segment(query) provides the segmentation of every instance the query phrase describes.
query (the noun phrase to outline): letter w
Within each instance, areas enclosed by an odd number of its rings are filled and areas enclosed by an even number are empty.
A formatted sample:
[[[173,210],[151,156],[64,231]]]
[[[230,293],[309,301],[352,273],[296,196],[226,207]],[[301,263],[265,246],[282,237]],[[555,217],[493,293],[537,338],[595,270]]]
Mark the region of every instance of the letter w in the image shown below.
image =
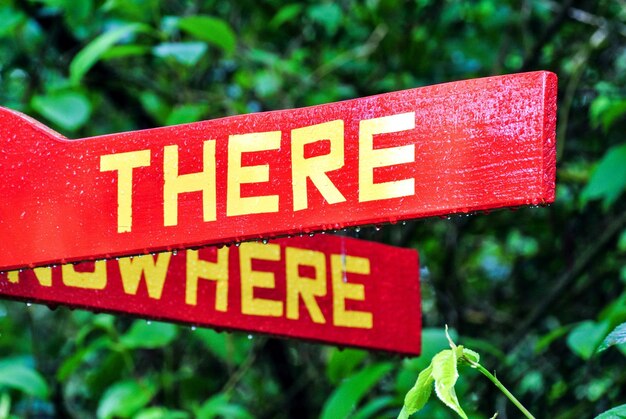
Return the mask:
[[[156,257],[156,263],[152,255],[144,255],[131,258],[120,258],[118,262],[120,270],[124,291],[128,294],[136,295],[142,275],[144,276],[149,297],[160,300],[171,257],[171,253],[159,253]]]

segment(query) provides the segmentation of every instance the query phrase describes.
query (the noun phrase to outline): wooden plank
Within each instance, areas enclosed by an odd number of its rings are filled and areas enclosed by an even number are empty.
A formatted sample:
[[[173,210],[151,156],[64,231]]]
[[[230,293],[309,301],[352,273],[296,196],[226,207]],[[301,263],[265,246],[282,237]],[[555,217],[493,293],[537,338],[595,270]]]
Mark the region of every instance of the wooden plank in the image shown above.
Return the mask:
[[[306,108],[236,116],[197,123],[69,141],[26,116],[0,108],[0,178],[0,270],[138,254],[370,224],[390,223],[413,218],[548,203],[554,200],[555,159],[556,76],[544,71],[455,82]]]
[[[420,354],[421,318],[418,256],[416,251],[338,236],[320,234],[315,237],[277,239],[267,243],[244,243],[239,246],[213,247],[178,252],[89,262],[0,273],[0,296],[54,305],[61,304],[98,311],[119,312],[148,318],[230,330],[240,330],[315,341],[416,355]]]

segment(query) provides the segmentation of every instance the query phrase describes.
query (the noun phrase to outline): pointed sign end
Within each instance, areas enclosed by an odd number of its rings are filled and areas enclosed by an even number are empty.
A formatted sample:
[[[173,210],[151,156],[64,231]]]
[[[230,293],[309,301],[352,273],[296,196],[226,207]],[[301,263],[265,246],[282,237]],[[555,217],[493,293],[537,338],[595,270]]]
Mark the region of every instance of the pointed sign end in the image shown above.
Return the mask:
[[[20,142],[32,137],[33,131],[58,140],[66,140],[64,136],[47,126],[31,117],[20,112],[0,106],[0,133],[4,141],[19,140]]]

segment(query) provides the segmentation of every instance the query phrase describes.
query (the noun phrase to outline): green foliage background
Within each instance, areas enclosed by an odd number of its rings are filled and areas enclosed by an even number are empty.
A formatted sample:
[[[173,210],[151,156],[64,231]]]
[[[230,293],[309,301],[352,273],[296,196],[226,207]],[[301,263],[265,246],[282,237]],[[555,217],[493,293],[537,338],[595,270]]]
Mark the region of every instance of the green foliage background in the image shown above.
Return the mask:
[[[398,414],[405,394],[433,354],[448,347],[442,328],[446,323],[457,331],[456,341],[481,352],[483,365],[497,370],[498,376],[538,417],[587,418],[626,401],[626,349],[613,347],[596,355],[595,350],[607,333],[626,319],[626,138],[626,2],[622,0],[479,0],[471,2],[452,0],[382,0],[286,3],[275,0],[238,1],[70,0],[0,1],[0,105],[26,112],[71,138],[181,123],[243,113],[312,105],[459,79],[539,69],[551,70],[559,75],[558,170],[557,202],[550,207],[424,220],[349,233],[360,237],[418,249],[421,255],[424,322],[424,356],[404,360],[383,354],[177,326],[115,316],[4,301],[0,303],[0,416],[37,417],[233,418],[314,417],[391,417]],[[513,407],[487,382],[471,371],[456,384],[460,400],[470,417],[517,417]],[[444,418],[451,415],[440,402],[430,402],[419,417]]]

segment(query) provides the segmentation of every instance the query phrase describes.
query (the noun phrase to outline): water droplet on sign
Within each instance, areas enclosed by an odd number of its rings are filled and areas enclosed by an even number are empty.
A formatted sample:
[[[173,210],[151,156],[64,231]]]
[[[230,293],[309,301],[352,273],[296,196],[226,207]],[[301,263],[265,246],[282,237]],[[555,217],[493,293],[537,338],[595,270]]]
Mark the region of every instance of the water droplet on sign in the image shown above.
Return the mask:
[[[252,338],[254,337],[250,334],[246,337],[250,340],[254,339]]]

